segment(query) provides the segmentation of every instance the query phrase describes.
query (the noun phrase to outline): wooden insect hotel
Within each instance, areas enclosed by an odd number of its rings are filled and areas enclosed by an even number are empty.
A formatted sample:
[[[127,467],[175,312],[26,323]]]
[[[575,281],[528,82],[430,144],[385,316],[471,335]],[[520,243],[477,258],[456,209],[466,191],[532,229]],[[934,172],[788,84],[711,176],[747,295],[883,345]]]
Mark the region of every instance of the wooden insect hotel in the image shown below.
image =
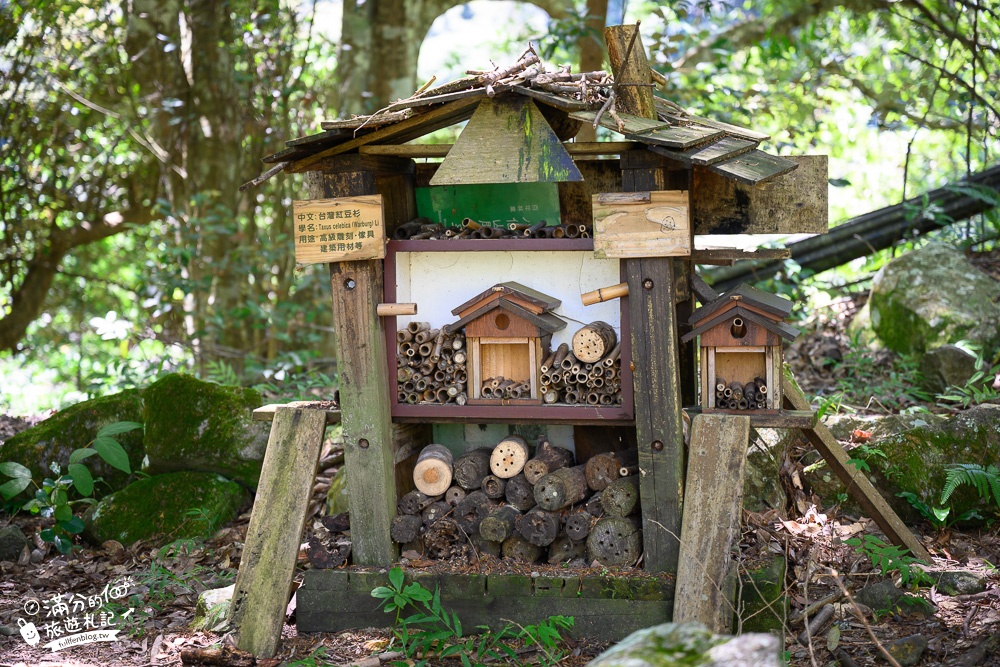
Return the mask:
[[[752,251],[705,247],[701,234],[822,233],[827,229],[827,169],[825,156],[777,157],[757,149],[764,134],[690,113],[653,93],[653,78],[635,26],[615,26],[605,31],[614,73],[549,71],[530,48],[513,64],[419,92],[371,116],[322,123],[324,132],[288,142],[253,185],[280,172],[304,174],[305,191],[293,214],[297,261],[328,265],[338,354],[339,404],[305,403],[261,407],[254,418],[274,422],[229,616],[239,646],[264,657],[274,653],[279,638],[326,425],[342,423],[350,516],[323,518],[327,535],[310,538],[310,568],[296,594],[298,631],[328,631],[388,624],[369,592],[386,581],[386,568],[405,559],[408,579],[439,588],[444,606],[457,609],[466,628],[510,618],[528,625],[555,613],[574,616],[576,633],[615,640],[638,628],[668,620],[705,620],[721,631],[732,623],[731,601],[713,582],[729,580],[731,547],[738,538],[743,467],[751,425],[801,428],[892,541],[926,553],[820,423],[801,394],[783,382],[780,360],[788,303],[744,286],[721,297],[698,276],[696,266],[789,255],[785,249]],[[698,364],[705,410],[718,410],[715,378],[754,386],[765,407],[736,414],[698,414]],[[410,142],[467,119],[455,144]],[[610,129],[613,141],[572,141],[583,125]],[[460,567],[427,573],[411,566],[429,559],[458,559]],[[510,560],[530,564],[531,577],[503,570]],[[577,573],[596,560],[610,570],[607,574]]]
[[[689,319],[691,330],[680,339],[683,344],[698,336],[700,340],[701,406],[705,412],[722,411],[763,411],[776,412],[781,410],[782,342],[794,340],[799,331],[783,322],[792,309],[792,301],[742,283],[694,311]]]
[[[541,404],[540,379],[540,365],[549,351],[552,334],[565,328],[566,322],[551,312],[562,304],[559,300],[514,282],[508,282],[491,287],[451,311],[461,319],[445,327],[452,332],[464,330],[470,363],[468,374],[471,391],[469,403],[481,405]]]

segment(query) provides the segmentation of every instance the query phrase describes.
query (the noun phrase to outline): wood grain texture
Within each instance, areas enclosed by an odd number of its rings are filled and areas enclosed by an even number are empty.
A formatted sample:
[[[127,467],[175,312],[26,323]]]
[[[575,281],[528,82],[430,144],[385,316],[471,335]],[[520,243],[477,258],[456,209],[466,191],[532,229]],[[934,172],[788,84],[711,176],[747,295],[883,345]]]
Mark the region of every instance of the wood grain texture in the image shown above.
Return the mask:
[[[394,387],[390,387],[383,322],[376,314],[376,305],[383,300],[383,266],[378,260],[330,264],[334,328],[337,336],[345,462],[351,473],[348,477],[348,490],[352,504],[353,560],[357,564],[384,565],[394,562],[396,551],[389,534],[396,498],[392,424],[389,405]],[[310,174],[306,180],[313,198],[353,196],[372,194],[375,179],[369,172],[349,172],[340,174]]]
[[[826,156],[795,156],[786,159],[797,164],[798,169],[756,186],[748,185],[702,167],[695,167],[693,171],[692,204],[694,232],[700,234],[827,233],[829,224],[828,205],[828,169]]]
[[[501,95],[483,100],[430,182],[432,186],[484,183],[513,183],[579,181],[584,179],[557,136],[534,103],[529,99],[515,95]]]
[[[651,191],[646,201],[632,201],[622,198],[639,193],[598,194],[593,196],[594,238],[595,258],[661,257],[690,255],[691,241],[688,193],[684,191]]]
[[[637,34],[638,28],[634,25],[619,25],[604,28],[604,36],[613,72],[617,83],[649,84],[653,81],[647,55],[643,45],[641,35]],[[616,90],[618,97],[618,110],[648,119],[656,119],[656,112],[652,87],[644,85],[624,86],[619,85]],[[628,44],[635,37],[631,51],[628,51]],[[628,60],[625,60],[627,50]]]
[[[229,616],[230,625],[234,628],[237,647],[263,658],[271,658],[278,648],[307,511],[326,426],[325,411],[279,407],[275,413],[237,578]]]
[[[756,148],[759,142],[755,141],[729,136],[725,136],[720,139],[685,149],[674,148],[663,145],[653,145],[650,150],[666,157],[688,164],[707,166],[739,156]]]
[[[293,222],[296,263],[300,265],[385,258],[386,239],[382,196],[378,195],[369,196],[293,201]]]
[[[679,622],[697,621],[703,623],[713,632],[725,634],[730,633],[734,610],[735,579],[732,575],[732,548],[739,537],[746,454],[750,429],[750,418],[742,416],[714,415],[699,415],[693,420],[689,455],[679,564],[677,572],[677,595],[674,608],[674,619]]]
[[[793,161],[757,150],[753,150],[739,157],[716,163],[708,168],[710,170],[749,185],[756,185],[770,180],[796,169],[798,165]]]
[[[812,428],[803,430],[804,435],[824,458],[850,494],[876,523],[892,543],[910,550],[914,556],[929,564],[934,563],[926,549],[906,526],[865,475],[848,462],[850,457],[825,425],[821,422],[816,422]],[[782,376],[782,387],[784,406],[800,411],[811,410],[811,406],[796,385]]]
[[[558,187],[562,222],[568,224],[592,224],[593,215],[592,206],[592,195],[600,193],[620,192],[622,185],[622,175],[619,160],[578,160],[576,164],[585,180],[578,182],[562,182]]]

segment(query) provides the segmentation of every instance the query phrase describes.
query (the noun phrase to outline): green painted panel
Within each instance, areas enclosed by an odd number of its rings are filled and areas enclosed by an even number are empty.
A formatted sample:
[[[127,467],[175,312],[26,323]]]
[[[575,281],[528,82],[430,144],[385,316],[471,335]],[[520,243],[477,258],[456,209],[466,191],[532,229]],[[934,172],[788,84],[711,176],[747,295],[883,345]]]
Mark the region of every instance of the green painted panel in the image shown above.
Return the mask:
[[[416,188],[417,214],[447,226],[458,227],[465,217],[489,226],[501,227],[511,223],[533,224],[545,220],[550,225],[560,224],[558,184],[546,182],[532,183],[514,183],[434,186]]]

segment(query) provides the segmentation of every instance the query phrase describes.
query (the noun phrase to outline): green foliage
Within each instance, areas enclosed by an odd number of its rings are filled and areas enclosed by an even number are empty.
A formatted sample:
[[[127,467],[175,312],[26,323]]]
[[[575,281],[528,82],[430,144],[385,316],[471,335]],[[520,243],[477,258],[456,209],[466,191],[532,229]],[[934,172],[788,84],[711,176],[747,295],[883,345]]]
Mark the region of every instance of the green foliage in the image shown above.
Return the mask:
[[[957,516],[951,516],[952,508],[931,506],[921,500],[911,492],[902,492],[896,495],[905,499],[915,510],[938,530],[966,521],[980,520],[984,518],[974,509],[968,510]]]
[[[985,467],[977,464],[958,463],[946,466],[946,481],[941,496],[941,502],[945,503],[959,486],[968,485],[973,487],[982,499],[989,501],[990,499],[1000,510],[1000,470],[995,465],[991,464]]]
[[[869,409],[879,408],[887,412],[898,412],[929,401],[931,397],[919,387],[919,361],[915,356],[894,354],[883,350],[873,351],[861,344],[855,335],[851,341],[842,359],[831,364],[834,375],[838,377],[834,396],[838,397],[838,405],[849,405],[856,409]]]
[[[10,501],[34,483],[36,490],[32,498],[21,505],[21,509],[55,520],[54,526],[41,530],[40,535],[46,542],[52,542],[60,552],[66,554],[73,550],[73,537],[83,531],[85,522],[74,514],[73,505],[94,504],[93,494],[95,485],[101,478],[94,479],[89,468],[82,462],[95,454],[112,466],[127,473],[131,472],[127,453],[114,436],[143,427],[140,423],[124,421],[112,423],[101,429],[89,446],[77,449],[71,453],[66,473],[62,474],[58,464],[53,463],[52,469],[55,479],[45,477],[40,485],[33,480],[29,469],[15,462],[0,462],[0,472],[11,479],[0,486],[0,493],[6,501]],[[75,490],[77,498],[70,500],[70,493]]]
[[[395,612],[396,626],[394,633],[405,656],[418,667],[431,664],[428,658],[458,658],[464,667],[480,666],[489,662],[506,661],[521,665],[516,652],[505,642],[521,640],[526,645],[536,645],[540,651],[539,664],[547,666],[554,665],[563,658],[563,653],[559,646],[562,641],[561,630],[572,629],[573,617],[551,616],[540,624],[521,627],[518,631],[511,623],[495,633],[484,626],[480,628],[483,632],[476,638],[463,638],[461,622],[457,615],[444,609],[440,600],[439,588],[432,593],[416,581],[404,586],[404,572],[399,568],[392,568],[389,573],[389,586],[376,587],[371,594],[382,601],[380,605],[388,613]]]
[[[857,553],[861,553],[869,557],[874,568],[883,575],[889,575],[898,572],[902,586],[918,586],[924,583],[929,583],[933,580],[921,569],[915,566],[920,560],[907,554],[909,550],[895,545],[888,545],[872,535],[864,535],[863,540],[859,537],[855,537],[845,540],[844,543],[853,547]]]
[[[961,386],[951,386],[936,397],[939,403],[947,403],[958,404],[964,409],[989,401],[1000,399],[1000,392],[992,387],[992,380],[1000,374],[1000,363],[991,367],[980,350],[976,357],[974,374]]]

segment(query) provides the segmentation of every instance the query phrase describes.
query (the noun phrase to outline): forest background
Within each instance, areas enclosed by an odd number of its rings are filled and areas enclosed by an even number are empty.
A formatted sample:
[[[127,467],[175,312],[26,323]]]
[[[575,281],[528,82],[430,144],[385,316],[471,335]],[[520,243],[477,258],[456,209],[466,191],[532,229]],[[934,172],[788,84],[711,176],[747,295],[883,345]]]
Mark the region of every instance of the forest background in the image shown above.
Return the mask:
[[[337,382],[327,274],[316,266],[296,271],[291,235],[290,202],[304,195],[300,176],[280,176],[244,193],[238,187],[262,172],[261,158],[284,148],[284,141],[318,131],[321,119],[371,112],[409,94],[434,74],[440,83],[474,69],[509,62],[531,39],[547,61],[589,70],[605,67],[601,27],[639,19],[652,64],[667,80],[658,93],[695,112],[771,134],[766,150],[779,154],[829,154],[832,224],[958,180],[993,165],[1000,148],[1000,4],[995,0],[810,0],[626,2],[619,0],[537,0],[533,2],[429,0],[173,0],[0,2],[0,411],[26,415],[147,382],[164,372],[185,369],[224,383],[252,385],[285,397],[328,396]],[[782,275],[816,305],[846,285],[861,286],[898,249],[879,252],[809,280],[790,260]],[[1000,223],[995,212],[943,228],[936,236],[957,245],[996,244]],[[942,215],[919,201],[906,211],[910,217]],[[1000,204],[997,192],[965,188],[973,195]],[[454,127],[426,140],[446,140]]]

